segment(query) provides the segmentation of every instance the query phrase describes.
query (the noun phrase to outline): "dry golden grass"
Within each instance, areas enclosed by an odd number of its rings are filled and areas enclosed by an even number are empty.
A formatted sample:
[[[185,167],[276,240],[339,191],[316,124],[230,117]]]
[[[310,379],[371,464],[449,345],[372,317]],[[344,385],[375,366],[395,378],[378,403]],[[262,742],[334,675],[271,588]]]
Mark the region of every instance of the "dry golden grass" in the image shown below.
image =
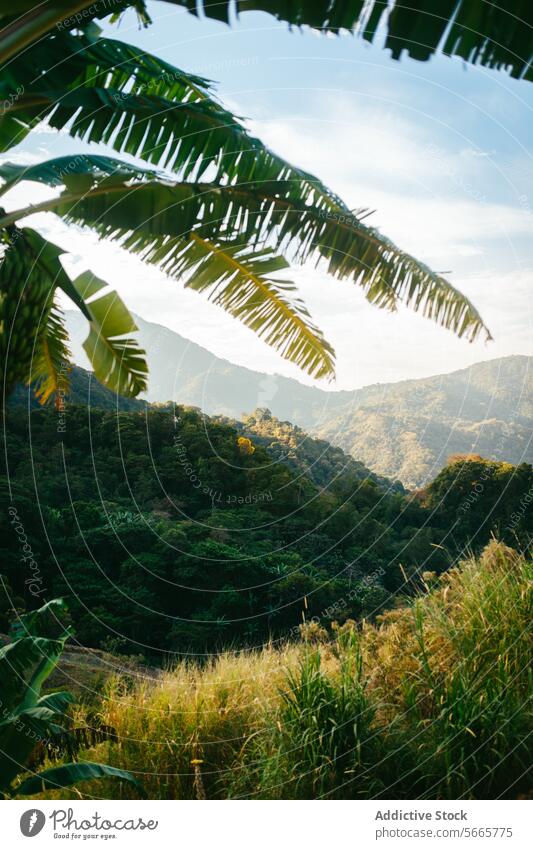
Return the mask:
[[[484,796],[505,792],[515,784],[524,793],[523,777],[531,753],[525,740],[531,728],[531,562],[494,541],[478,560],[468,560],[433,583],[430,590],[409,605],[384,614],[376,625],[347,623],[329,635],[317,626],[304,629],[303,641],[261,651],[222,654],[203,667],[183,662],[160,677],[132,685],[119,677],[110,683],[100,709],[101,721],[115,730],[115,738],[82,755],[131,770],[141,780],[151,798],[224,798],[229,796],[300,797],[329,794],[347,798],[384,795],[390,798]],[[90,794],[106,797],[136,792],[111,781],[86,787]]]

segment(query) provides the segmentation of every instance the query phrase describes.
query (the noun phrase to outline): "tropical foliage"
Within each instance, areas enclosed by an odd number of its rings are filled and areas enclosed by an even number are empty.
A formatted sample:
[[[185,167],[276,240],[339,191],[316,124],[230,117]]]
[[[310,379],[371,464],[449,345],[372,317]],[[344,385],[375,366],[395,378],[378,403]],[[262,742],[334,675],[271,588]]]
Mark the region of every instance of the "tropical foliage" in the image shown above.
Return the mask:
[[[325,628],[323,623],[309,623],[301,629],[302,640],[253,652],[227,652],[200,666],[184,661],[163,675],[140,679],[136,685],[121,677],[108,683],[101,707],[103,721],[115,729],[114,739],[84,753],[87,757],[105,757],[116,766],[145,772],[147,795],[158,799],[211,798],[466,799],[527,798],[530,792],[531,734],[531,647],[527,638],[531,625],[531,561],[500,544],[492,543],[478,560],[471,558],[438,580],[426,574],[427,584],[413,600],[384,615],[378,623]],[[117,785],[105,787],[106,797],[116,797]]]
[[[533,538],[533,512],[530,508],[533,498],[533,467],[525,462],[515,466],[506,462],[484,459],[478,455],[456,455],[449,458],[448,464],[419,496],[422,502],[431,508],[449,524],[449,541],[474,546],[486,539],[488,530],[498,538],[522,548],[527,548]]]
[[[10,634],[12,641],[0,648],[0,674],[2,682],[2,709],[0,721],[0,798],[32,795],[45,791],[69,787],[83,781],[106,777],[112,777],[130,782],[140,790],[140,786],[130,773],[105,764],[90,762],[66,763],[37,772],[25,777],[29,758],[37,747],[49,752],[55,748],[54,741],[66,733],[61,723],[74,699],[69,692],[42,693],[43,686],[58,662],[70,632],[66,629],[55,638],[42,635],[51,622],[57,626],[64,611],[64,602],[54,599],[35,611],[19,617],[13,623]]]
[[[69,279],[61,263],[61,250],[21,224],[30,213],[51,211],[68,222],[88,227],[207,296],[261,336],[283,356],[315,377],[330,378],[334,375],[334,352],[298,297],[292,281],[280,278],[290,263],[315,261],[335,277],[361,285],[369,302],[393,311],[401,302],[467,339],[489,334],[474,306],[442,277],[407,255],[365,221],[366,210],[352,210],[320,181],[276,156],[248,133],[242,121],[220,105],[209,82],[117,40],[101,37],[88,15],[66,15],[86,4],[48,3],[45,12],[6,20],[2,42],[6,59],[0,92],[5,107],[0,118],[0,151],[10,151],[41,121],[87,143],[105,143],[110,150],[136,158],[138,166],[112,156],[69,155],[27,167],[5,162],[0,166],[1,195],[6,195],[22,181],[36,181],[51,188],[50,199],[9,213],[0,209],[0,234],[5,252],[0,271],[0,315],[5,359],[4,392],[11,390],[16,379],[38,376],[42,382],[41,399],[46,400],[57,381],[57,361],[68,356],[64,331],[54,295],[59,287],[87,317],[90,329],[85,347],[97,375],[116,392],[135,395],[146,387],[146,363],[131,335],[136,328],[117,294],[109,292],[88,302],[103,285],[84,276],[84,289]],[[143,3],[135,4],[142,16]],[[118,2],[117,11],[129,4]],[[16,11],[27,9],[22,1]]]
[[[437,9],[433,0],[418,0],[408,6],[400,0],[332,0],[325,5],[309,0],[238,0],[234,3],[227,0],[215,3],[204,3],[199,0],[166,0],[183,8],[230,24],[232,15],[255,10],[266,12],[293,26],[306,26],[328,33],[355,32],[370,43],[374,41],[381,25],[386,29],[385,45],[397,60],[405,50],[414,59],[426,61],[437,51],[491,68],[503,68],[518,78],[531,79],[531,29],[533,22],[531,6],[526,0],[487,4],[482,0],[451,0],[440,3]],[[65,26],[65,19],[71,16],[83,21],[105,17],[111,9],[117,15],[127,7],[134,7],[143,25],[150,21],[144,0],[107,0],[103,7],[73,0],[51,0],[33,20],[25,20],[23,13],[34,12],[34,4],[27,0],[19,0],[0,13],[0,20],[13,21],[15,14],[23,17],[10,30],[0,59],[7,57],[55,24]]]
[[[81,644],[104,649],[110,636],[121,635],[125,654],[143,654],[158,662],[169,652],[212,652],[230,644],[256,645],[272,636],[281,637],[300,624],[305,604],[309,616],[333,607],[336,618],[373,615],[404,582],[401,569],[445,568],[450,559],[437,547],[443,532],[431,527],[429,511],[361,471],[357,474],[332,462],[327,490],[320,488],[305,474],[306,458],[293,471],[271,457],[252,434],[245,436],[230,425],[202,417],[199,413],[179,407],[120,413],[68,406],[65,429],[57,433],[57,411],[38,408],[27,422],[19,407],[6,412],[8,477],[2,481],[2,491],[15,504],[40,573],[35,587],[26,582],[32,570],[21,569],[19,540],[8,515],[1,520],[2,568],[15,608],[33,607],[42,593],[67,596]],[[26,437],[28,425],[33,433],[30,446]]]
[[[288,421],[281,421],[266,408],[258,408],[250,414],[243,414],[242,422],[217,415],[214,420],[229,424],[237,430],[251,437],[255,444],[262,445],[272,458],[292,469],[297,475],[309,477],[318,487],[327,489],[338,486],[340,481],[348,488],[348,481],[351,481],[354,491],[363,480],[371,481],[387,492],[405,494],[404,486],[398,481],[393,482],[374,473],[362,463],[338,448],[321,439],[314,438],[299,427]]]

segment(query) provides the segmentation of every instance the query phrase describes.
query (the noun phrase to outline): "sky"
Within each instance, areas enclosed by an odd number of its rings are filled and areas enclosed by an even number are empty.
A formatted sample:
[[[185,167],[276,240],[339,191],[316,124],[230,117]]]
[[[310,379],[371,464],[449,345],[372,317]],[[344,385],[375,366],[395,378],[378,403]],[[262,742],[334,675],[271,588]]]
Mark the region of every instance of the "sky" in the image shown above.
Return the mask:
[[[370,45],[353,36],[336,37],[293,31],[264,13],[245,13],[232,27],[213,21],[198,19],[177,7],[153,1],[149,6],[154,22],[148,29],[139,29],[135,14],[127,13],[118,26],[105,25],[105,33],[151,51],[178,67],[217,80],[220,101],[246,119],[248,128],[281,156],[320,177],[352,207],[376,210],[369,221],[404,249],[446,276],[474,302],[494,336],[494,343],[469,343],[404,309],[392,316],[368,304],[353,284],[337,281],[309,265],[291,270],[300,294],[337,353],[337,381],[322,388],[345,389],[448,372],[482,360],[514,354],[533,354],[533,173],[531,151],[533,84],[438,55],[424,64],[405,57],[398,63],[378,44]],[[120,292],[131,311],[178,332],[234,363],[314,383],[222,310],[113,245],[98,241],[92,233],[65,225],[49,213],[27,221],[70,252],[64,263],[71,274],[90,268]],[[2,159],[26,163],[91,148],[43,126]],[[24,183],[4,201],[9,209],[50,196],[47,188]]]

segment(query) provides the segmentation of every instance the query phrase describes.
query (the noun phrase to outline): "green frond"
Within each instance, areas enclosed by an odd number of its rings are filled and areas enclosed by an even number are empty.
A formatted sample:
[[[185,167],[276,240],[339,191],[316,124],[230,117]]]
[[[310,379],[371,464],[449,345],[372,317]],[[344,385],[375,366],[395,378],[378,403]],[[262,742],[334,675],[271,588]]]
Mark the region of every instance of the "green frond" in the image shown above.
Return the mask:
[[[221,240],[211,242],[192,231],[188,240],[176,240],[171,251],[168,244],[164,246],[160,263],[158,247],[153,247],[143,254],[144,259],[155,263],[172,276],[183,279],[187,287],[209,295],[209,299],[252,330],[286,359],[296,364],[306,373],[317,378],[331,378],[334,374],[334,352],[319,329],[312,323],[308,310],[300,299],[288,299],[287,293],[295,291],[292,281],[272,279],[272,275],[288,267],[288,263],[269,248],[255,250],[241,244],[227,243]]]
[[[73,281],[73,285],[83,300],[90,315],[89,335],[83,345],[97,378],[110,389],[125,397],[136,396],[147,388],[147,368],[144,351],[138,347],[137,342],[127,335],[138,330],[131,315],[119,295],[113,291],[108,291],[104,294],[99,294],[108,285],[90,272],[84,272]]]
[[[531,36],[533,25],[533,7],[528,0],[509,0],[505,4],[476,0],[419,0],[414,4],[399,0],[284,0],[219,0],[209,3],[204,0],[166,0],[171,4],[186,8],[190,12],[230,23],[232,13],[238,15],[250,11],[263,11],[292,26],[305,27],[329,33],[353,32],[372,43],[379,31],[385,34],[385,46],[396,60],[406,51],[413,59],[425,61],[437,52],[459,57],[468,62],[508,72],[515,78],[533,80],[533,54]],[[117,0],[118,13],[129,5],[136,8],[143,24],[149,21],[144,4],[138,0]],[[89,10],[87,21],[107,15],[106,9],[96,2]],[[28,9],[28,0],[15,0],[15,7],[24,12]],[[0,16],[14,16],[13,3]],[[61,0],[56,0],[56,5],[61,7]]]
[[[207,240],[245,243],[256,248],[271,246],[289,253],[289,259],[302,263],[311,260],[324,263],[326,270],[336,278],[350,280],[363,289],[368,300],[379,307],[394,310],[401,303],[471,341],[484,332],[486,339],[491,337],[479,314],[470,301],[441,276],[401,250],[376,229],[367,225],[357,213],[346,215],[332,214],[292,199],[293,187],[279,182],[242,187],[152,181],[113,185],[106,192],[105,185],[71,201],[58,199],[54,209],[69,221],[90,226],[103,237],[118,241],[131,251],[155,257],[164,268],[166,256],[176,251],[175,239],[188,239],[192,232]]]
[[[41,404],[45,404],[52,395],[56,395],[56,405],[60,403],[61,393],[66,393],[69,387],[68,374],[71,368],[70,363],[70,352],[68,346],[68,334],[66,330],[62,311],[54,304],[49,312],[44,332],[40,335],[38,345],[33,357],[31,367],[31,373],[27,382],[35,384],[34,390],[37,398]]]
[[[415,3],[407,3],[403,0],[334,0],[326,3],[315,0],[235,0],[207,3],[202,0],[167,0],[177,5],[186,7],[189,11],[229,23],[232,8],[239,14],[249,11],[264,11],[293,26],[308,26],[316,30],[336,33],[350,31],[359,34],[366,40],[372,42],[381,26],[386,34],[385,47],[390,49],[393,59],[399,59],[405,50],[414,59],[425,61],[438,51],[490,68],[507,70],[513,77],[533,80],[532,49],[533,7],[529,0],[509,0],[505,4],[476,0],[419,0]]]
[[[120,182],[136,179],[163,176],[121,161],[115,158],[92,154],[78,154],[59,157],[34,164],[26,165],[8,162],[0,163],[0,178],[4,181],[2,192],[10,191],[17,183],[24,181],[38,182],[51,187],[65,186],[69,184],[69,178],[82,177],[88,189],[99,183],[104,179],[113,177]]]
[[[88,279],[96,281],[89,272],[72,282],[63,267],[60,258],[64,251],[29,228],[12,228],[3,232],[9,235],[9,243],[0,266],[0,351],[3,370],[0,374],[6,395],[17,381],[37,382],[37,395],[43,404],[53,392],[58,392],[61,384],[65,388],[65,363],[68,359],[67,336],[60,313],[52,307],[56,288],[62,289],[89,320],[90,331],[85,347],[98,379],[114,391],[124,395],[136,395],[146,388],[147,367],[143,352],[133,338],[125,336],[137,329],[125,305],[115,292],[109,292],[86,304],[84,293]],[[98,291],[94,281],[91,297]],[[98,281],[100,289],[108,284]],[[82,181],[88,175],[78,175]]]
[[[143,795],[143,788],[130,772],[103,764],[91,762],[76,762],[46,769],[24,780],[14,790],[13,795],[18,796],[32,795],[50,790],[56,790],[71,786],[80,782],[110,777],[122,780],[132,784],[136,787],[140,795]]]
[[[130,7],[135,9],[142,23],[150,23],[150,18],[147,12],[144,0],[113,0],[113,4],[96,2],[87,8],[87,13],[80,18],[72,15],[72,0],[55,0],[55,2],[47,2],[46,7],[54,7],[60,12],[63,19],[60,23],[63,28],[75,28],[89,21],[98,20],[111,16],[115,17]],[[13,0],[9,4],[0,10],[0,20],[4,27],[9,20],[18,20],[21,15],[30,12],[35,12],[36,5],[35,0]]]
[[[39,250],[39,238],[33,231],[12,227],[3,231],[4,241],[4,252],[0,262],[0,371],[1,389],[3,396],[7,396],[16,383],[28,379],[34,350],[39,344],[51,305],[55,283],[50,276],[45,257]]]
[[[69,706],[75,702],[74,696],[67,691],[56,691],[58,692],[48,693],[39,697],[36,702],[36,708],[50,710],[54,715],[65,713]]]
[[[211,98],[212,90],[210,81],[200,76],[185,72],[169,63],[134,46],[121,41],[107,38],[91,38],[84,32],[75,33],[55,29],[18,56],[14,57],[2,71],[2,92],[15,92],[21,87],[23,95],[36,94],[40,92],[73,92],[92,87],[127,94],[153,96],[177,103],[202,100]]]
[[[40,637],[27,636],[0,648],[0,668],[4,706],[9,710],[21,697],[26,687],[26,681],[31,671],[49,655],[53,656],[62,649],[63,644],[62,640],[52,640]]]

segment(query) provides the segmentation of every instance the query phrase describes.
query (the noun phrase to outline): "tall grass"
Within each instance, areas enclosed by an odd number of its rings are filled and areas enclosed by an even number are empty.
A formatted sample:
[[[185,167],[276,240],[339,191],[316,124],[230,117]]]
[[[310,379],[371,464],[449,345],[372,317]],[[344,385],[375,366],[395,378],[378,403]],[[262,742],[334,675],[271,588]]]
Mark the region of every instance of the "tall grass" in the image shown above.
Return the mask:
[[[325,651],[309,647],[304,648],[297,670],[287,674],[285,687],[275,721],[251,748],[252,756],[248,758],[247,769],[236,772],[231,795],[239,795],[250,786],[250,778],[256,774],[251,789],[268,798],[315,798],[324,794],[345,795],[341,786],[356,782],[365,795],[371,795],[375,782],[370,771],[379,754],[379,744],[373,730],[375,710],[368,696],[359,637],[356,632],[345,629],[338,636],[332,649],[338,664],[327,672],[323,667]]]
[[[136,773],[152,798],[479,798],[514,797],[530,791],[532,713],[531,708],[531,561],[494,541],[479,558],[463,562],[410,605],[384,614],[376,625],[347,623],[316,643],[307,640],[278,649],[267,647],[262,652],[221,655],[203,669],[183,663],[157,680],[129,687],[121,678],[111,682],[101,707],[101,721],[115,729],[116,737],[89,752]],[[118,790],[110,783],[103,794],[101,784],[93,793],[110,796]]]

